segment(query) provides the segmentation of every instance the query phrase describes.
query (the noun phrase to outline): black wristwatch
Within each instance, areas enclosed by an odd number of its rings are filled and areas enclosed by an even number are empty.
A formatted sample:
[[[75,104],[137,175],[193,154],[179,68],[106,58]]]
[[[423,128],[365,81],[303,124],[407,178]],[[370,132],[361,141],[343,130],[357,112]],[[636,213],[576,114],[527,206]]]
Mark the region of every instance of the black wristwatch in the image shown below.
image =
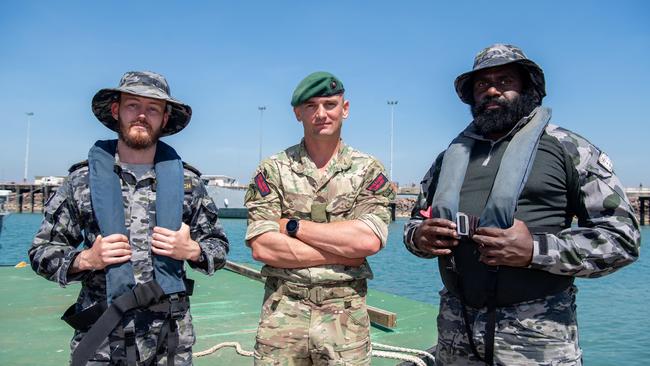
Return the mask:
[[[285,226],[288,235],[295,238],[299,229],[299,219],[291,219],[287,222],[286,227]]]

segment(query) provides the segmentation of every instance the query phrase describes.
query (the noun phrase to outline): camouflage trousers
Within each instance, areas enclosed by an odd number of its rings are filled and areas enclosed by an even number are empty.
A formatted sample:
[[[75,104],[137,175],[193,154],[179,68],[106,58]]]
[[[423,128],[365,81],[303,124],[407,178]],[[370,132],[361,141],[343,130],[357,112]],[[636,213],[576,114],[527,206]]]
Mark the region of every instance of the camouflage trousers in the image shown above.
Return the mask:
[[[269,277],[265,287],[265,297],[262,308],[255,347],[255,365],[370,365],[371,349],[369,334],[370,323],[365,300],[367,289],[365,279],[332,286],[314,286],[306,287]]]
[[[162,347],[158,348],[158,340],[163,324],[163,315],[146,311],[139,311],[135,316],[131,316],[124,320],[124,326],[120,325],[113,331],[109,339],[105,340],[87,364],[89,366],[127,366],[126,359],[124,336],[124,328],[131,328],[135,329],[135,343],[137,351],[138,366],[150,365],[167,366],[167,344],[163,341]],[[184,313],[182,318],[174,320],[178,343],[174,357],[174,366],[192,366],[192,346],[195,342],[195,338],[190,311]],[[71,342],[71,352],[75,349],[85,334],[77,330]]]
[[[578,335],[575,300],[576,288],[572,286],[565,291],[540,299],[497,308],[494,344],[494,361],[496,365],[581,365],[582,352],[578,344]],[[438,332],[438,340],[436,352],[436,365],[485,365],[475,357],[469,345],[459,299],[444,289],[440,293],[440,308],[437,320]],[[473,339],[479,353],[483,358],[485,348],[484,339],[487,311],[486,307],[478,309],[467,307],[469,321],[473,334]]]

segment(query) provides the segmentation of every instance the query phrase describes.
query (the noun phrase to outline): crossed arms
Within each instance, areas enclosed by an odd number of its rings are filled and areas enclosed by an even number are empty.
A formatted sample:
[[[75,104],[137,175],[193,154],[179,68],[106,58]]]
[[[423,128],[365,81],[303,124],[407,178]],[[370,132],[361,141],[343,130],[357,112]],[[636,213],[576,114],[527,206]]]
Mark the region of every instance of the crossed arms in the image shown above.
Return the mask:
[[[288,219],[278,219],[279,231],[268,231],[251,239],[247,242],[251,247],[254,259],[277,268],[302,268],[323,265],[337,264],[351,266],[358,266],[362,264],[367,256],[373,255],[381,249],[381,241],[368,225],[359,220],[354,220],[326,223],[317,223],[301,219],[300,226],[296,239],[287,235],[285,227]]]
[[[273,162],[268,161],[260,167],[259,173],[265,174],[268,181],[268,193],[262,195],[254,183],[250,184],[246,199],[249,216],[249,225],[246,238],[247,244],[251,247],[253,258],[266,264],[278,268],[303,268],[324,265],[360,266],[366,257],[376,253],[385,245],[390,214],[388,205],[394,194],[392,187],[389,183],[377,190],[368,190],[368,186],[379,174],[383,174],[383,168],[380,163],[374,162],[366,166],[362,183],[352,193],[354,201],[348,211],[335,217],[328,222],[317,222],[305,218],[308,214],[298,214],[302,219],[295,239],[286,233],[286,224],[291,215],[286,209],[287,199],[278,187],[282,187],[280,172]]]

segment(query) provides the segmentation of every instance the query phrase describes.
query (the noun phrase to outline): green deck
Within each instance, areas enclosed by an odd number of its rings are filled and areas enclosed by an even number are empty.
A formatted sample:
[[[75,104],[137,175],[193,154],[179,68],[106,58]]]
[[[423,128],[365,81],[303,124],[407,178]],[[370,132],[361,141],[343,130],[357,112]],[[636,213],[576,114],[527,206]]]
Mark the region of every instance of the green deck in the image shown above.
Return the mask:
[[[73,331],[59,317],[69,305],[75,301],[78,291],[78,285],[62,289],[55,284],[35,275],[29,267],[18,269],[11,267],[0,267],[0,276],[3,280],[0,289],[0,365],[66,365],[69,358],[69,341]],[[197,273],[189,274],[197,281],[191,304],[197,338],[194,352],[202,351],[222,342],[231,341],[239,342],[245,350],[252,350],[255,336],[263,290],[263,284],[259,282],[222,269],[211,278]],[[372,327],[372,342],[421,349],[426,349],[435,344],[436,335],[435,318],[438,310],[433,306],[386,293],[370,290],[367,304],[397,313],[397,327],[390,331]],[[204,357],[195,358],[195,365],[252,365],[252,359],[237,355],[232,347]],[[372,365],[395,365],[395,361],[375,358]]]

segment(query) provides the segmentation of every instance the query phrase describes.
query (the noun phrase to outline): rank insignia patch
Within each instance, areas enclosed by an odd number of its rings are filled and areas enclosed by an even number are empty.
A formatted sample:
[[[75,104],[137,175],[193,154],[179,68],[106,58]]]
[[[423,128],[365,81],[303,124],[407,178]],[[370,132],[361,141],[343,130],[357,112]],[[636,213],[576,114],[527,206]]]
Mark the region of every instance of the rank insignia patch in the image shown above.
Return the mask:
[[[382,173],[380,173],[372,182],[366,189],[372,192],[375,192],[381,189],[388,181],[387,177]]]
[[[192,181],[191,178],[185,178],[183,188],[184,186],[184,193],[192,193],[193,189]]]
[[[605,169],[610,173],[614,172],[613,171],[613,164],[610,159],[605,153],[601,153],[598,160],[598,163]]]
[[[254,179],[256,187],[257,187],[262,197],[264,197],[269,194],[271,193],[271,191],[265,178],[263,174],[261,172],[256,175]]]

